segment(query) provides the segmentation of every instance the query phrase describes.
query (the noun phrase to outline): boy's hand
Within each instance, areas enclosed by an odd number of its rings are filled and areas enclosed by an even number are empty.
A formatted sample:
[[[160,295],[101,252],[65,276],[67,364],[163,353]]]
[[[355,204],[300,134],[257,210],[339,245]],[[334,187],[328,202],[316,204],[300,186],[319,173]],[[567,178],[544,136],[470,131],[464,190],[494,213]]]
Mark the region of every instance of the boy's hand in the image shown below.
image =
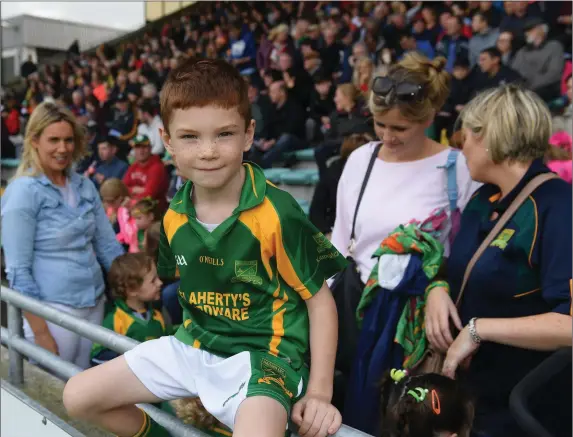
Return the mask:
[[[340,412],[328,401],[312,394],[307,394],[294,405],[292,412],[292,420],[299,428],[298,434],[302,437],[324,437],[335,434],[342,424],[342,418]]]

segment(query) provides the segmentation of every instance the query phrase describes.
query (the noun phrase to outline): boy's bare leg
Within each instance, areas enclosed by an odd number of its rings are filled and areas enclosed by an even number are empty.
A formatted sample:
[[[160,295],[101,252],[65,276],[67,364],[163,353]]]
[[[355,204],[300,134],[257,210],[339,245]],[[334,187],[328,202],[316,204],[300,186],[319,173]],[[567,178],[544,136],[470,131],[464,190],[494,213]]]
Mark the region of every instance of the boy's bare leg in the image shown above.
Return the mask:
[[[87,370],[71,378],[66,384],[63,395],[64,404],[70,416],[86,420],[95,424],[121,437],[131,437],[137,434],[143,426],[145,416],[140,409],[134,405],[138,403],[153,403],[162,401],[150,392],[140,381],[130,369],[123,356],[121,356],[108,362]]]
[[[276,400],[269,397],[261,396],[254,396],[248,398],[242,402],[237,412],[233,434],[233,437],[284,437],[287,424],[287,413],[283,405]]]

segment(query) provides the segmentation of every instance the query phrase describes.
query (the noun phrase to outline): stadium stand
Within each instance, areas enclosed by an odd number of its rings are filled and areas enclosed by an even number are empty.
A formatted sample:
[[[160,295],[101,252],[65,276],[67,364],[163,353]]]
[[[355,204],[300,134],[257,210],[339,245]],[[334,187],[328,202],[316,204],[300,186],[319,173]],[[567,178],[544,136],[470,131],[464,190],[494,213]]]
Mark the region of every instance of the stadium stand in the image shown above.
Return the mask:
[[[249,84],[249,96],[257,126],[253,151],[244,158],[263,166],[267,180],[292,194],[307,215],[312,208],[316,188],[322,182],[331,184],[335,193],[340,174],[332,180],[321,171],[338,160],[343,142],[355,134],[375,136],[369,104],[373,76],[383,74],[408,52],[415,51],[431,58],[444,55],[451,78],[450,96],[426,135],[443,144],[450,144],[458,114],[479,90],[515,81],[537,92],[547,103],[557,124],[570,136],[556,146],[566,151],[554,160],[571,163],[571,118],[573,114],[571,83],[571,2],[516,1],[512,2],[354,2],[348,1],[261,2],[199,1],[128,34],[82,52],[71,52],[62,64],[22,65],[20,82],[2,96],[2,142],[1,146],[2,194],[20,162],[23,137],[29,117],[40,102],[52,101],[69,108],[87,131],[89,154],[75,170],[89,177],[99,186],[113,176],[97,169],[138,164],[132,149],[147,146],[161,173],[165,173],[165,188],[159,195],[161,203],[169,200],[182,183],[173,161],[164,148],[156,128],[162,124],[159,115],[159,95],[169,72],[187,57],[222,58],[235,65]],[[513,414],[520,420],[542,430],[521,400],[539,388],[529,377],[522,384],[512,399]],[[269,155],[268,140],[281,145],[281,153]],[[540,59],[552,68],[536,68]],[[565,362],[563,352],[555,355]],[[344,94],[350,87],[352,98]],[[545,430],[547,436],[558,435]]]

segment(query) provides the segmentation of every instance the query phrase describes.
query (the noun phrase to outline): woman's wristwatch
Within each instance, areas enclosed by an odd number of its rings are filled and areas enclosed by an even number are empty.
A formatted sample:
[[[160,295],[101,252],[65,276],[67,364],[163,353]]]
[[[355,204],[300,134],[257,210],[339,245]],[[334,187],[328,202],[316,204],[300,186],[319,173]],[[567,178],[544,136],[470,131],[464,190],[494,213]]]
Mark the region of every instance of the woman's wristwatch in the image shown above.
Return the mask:
[[[469,329],[470,336],[474,343],[479,344],[480,344],[482,340],[478,333],[477,334],[476,324],[477,318],[475,317],[470,320],[468,325]]]

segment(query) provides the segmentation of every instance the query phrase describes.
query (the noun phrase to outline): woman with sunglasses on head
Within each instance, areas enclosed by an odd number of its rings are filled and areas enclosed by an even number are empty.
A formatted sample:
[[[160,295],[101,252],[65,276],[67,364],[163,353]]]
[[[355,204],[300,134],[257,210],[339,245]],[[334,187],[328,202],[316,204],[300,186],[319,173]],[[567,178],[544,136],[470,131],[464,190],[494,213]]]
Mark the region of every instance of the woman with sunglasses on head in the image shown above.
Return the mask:
[[[370,143],[358,149],[349,157],[339,183],[337,197],[337,213],[332,235],[332,242],[342,254],[352,256],[358,267],[362,283],[366,282],[376,261],[371,257],[382,241],[400,225],[414,220],[423,221],[430,217],[437,208],[452,209],[451,201],[455,200],[455,208],[462,210],[477,186],[472,182],[464,158],[447,147],[428,138],[425,133],[448,96],[449,75],[444,69],[446,61],[442,56],[431,61],[417,53],[407,53],[402,60],[390,68],[386,76],[374,78],[369,105],[373,116],[375,133],[380,141]],[[374,153],[376,157],[356,216],[355,233],[350,250],[353,220],[365,173]],[[448,198],[448,172],[455,177],[457,199]],[[446,246],[449,235],[447,230],[441,237]],[[447,165],[455,166],[455,172],[449,172],[443,167]]]

